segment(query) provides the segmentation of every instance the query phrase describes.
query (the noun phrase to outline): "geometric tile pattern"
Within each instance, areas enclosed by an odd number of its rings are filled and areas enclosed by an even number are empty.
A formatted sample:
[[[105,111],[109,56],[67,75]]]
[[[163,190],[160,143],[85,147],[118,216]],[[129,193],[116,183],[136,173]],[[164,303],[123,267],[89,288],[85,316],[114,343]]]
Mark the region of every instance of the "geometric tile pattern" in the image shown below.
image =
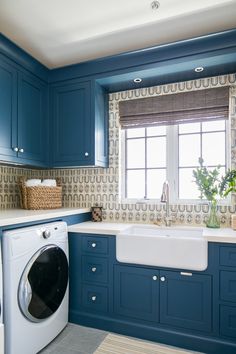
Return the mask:
[[[120,191],[120,141],[119,112],[118,107],[119,101],[140,98],[184,92],[202,89],[226,86],[230,86],[231,146],[231,167],[236,169],[236,77],[234,74],[220,76],[158,86],[125,91],[109,94],[109,168],[78,168],[70,169],[38,170],[0,165],[0,209],[16,208],[19,207],[19,194],[17,184],[18,177],[23,175],[27,177],[40,177],[44,178],[51,177],[61,177],[63,190],[63,207],[90,207],[96,204],[103,207],[103,220],[121,222],[133,222],[152,223],[163,219],[165,206],[161,204],[145,203],[128,204],[120,200],[119,189]],[[178,205],[171,205],[171,214],[172,218],[176,224],[203,225],[206,220],[208,213],[208,204],[186,205],[180,204]],[[234,195],[231,206],[220,206],[219,211],[222,226],[229,226],[230,222],[230,216],[236,212],[235,205],[236,200]]]

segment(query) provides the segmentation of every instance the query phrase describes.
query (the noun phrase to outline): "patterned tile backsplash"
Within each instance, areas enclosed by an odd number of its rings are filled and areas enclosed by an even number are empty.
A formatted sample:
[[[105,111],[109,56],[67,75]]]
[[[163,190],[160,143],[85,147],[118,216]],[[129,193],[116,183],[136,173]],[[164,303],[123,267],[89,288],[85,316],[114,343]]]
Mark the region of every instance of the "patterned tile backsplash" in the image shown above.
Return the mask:
[[[103,207],[103,220],[109,221],[126,222],[134,222],[151,223],[162,220],[166,208],[161,204],[153,204],[149,202],[145,204],[138,203],[134,204],[123,203],[120,199],[119,193],[120,187],[120,137],[118,104],[120,100],[148,97],[160,95],[223,86],[231,86],[230,93],[231,139],[231,167],[236,169],[236,78],[235,74],[221,76],[201,79],[152,87],[126,91],[110,94],[109,99],[109,168],[104,169],[100,168],[54,169],[56,170],[37,170],[26,168],[0,165],[0,209],[19,208],[19,194],[17,181],[20,176],[45,178],[52,177],[61,177],[63,185],[63,207],[90,207],[97,203]],[[208,207],[206,204],[186,205],[181,204],[177,205],[171,205],[171,214],[175,224],[203,225],[208,215]],[[222,226],[229,226],[231,214],[236,212],[234,196],[231,206],[221,206],[219,210]]]

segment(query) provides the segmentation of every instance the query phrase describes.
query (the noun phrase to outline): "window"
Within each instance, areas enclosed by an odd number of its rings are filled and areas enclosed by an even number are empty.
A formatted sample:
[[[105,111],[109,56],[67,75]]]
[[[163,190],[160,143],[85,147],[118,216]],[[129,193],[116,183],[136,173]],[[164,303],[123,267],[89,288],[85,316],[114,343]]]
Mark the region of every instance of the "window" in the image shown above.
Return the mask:
[[[122,141],[124,162],[123,169],[123,197],[129,199],[159,199],[161,195],[162,185],[167,178],[171,188],[172,203],[181,200],[194,200],[199,199],[199,192],[193,180],[192,170],[199,166],[199,158],[204,159],[204,165],[213,168],[221,164],[222,169],[223,174],[228,166],[229,156],[229,151],[227,137],[229,136],[228,129],[228,121],[224,120],[219,120],[215,121],[191,123],[186,123],[178,125],[158,126],[124,129],[123,136],[124,141]]]

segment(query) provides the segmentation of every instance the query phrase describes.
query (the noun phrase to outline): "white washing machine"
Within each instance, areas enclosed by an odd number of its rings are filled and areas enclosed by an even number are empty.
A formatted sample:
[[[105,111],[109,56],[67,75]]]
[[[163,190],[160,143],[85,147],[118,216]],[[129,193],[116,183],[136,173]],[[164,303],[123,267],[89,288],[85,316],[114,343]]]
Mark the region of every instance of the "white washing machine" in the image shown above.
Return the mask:
[[[63,222],[55,222],[46,224],[3,232],[3,273],[4,295],[4,316],[5,338],[5,348],[6,354],[36,354],[56,337],[66,325],[68,321],[68,246],[67,225]]]

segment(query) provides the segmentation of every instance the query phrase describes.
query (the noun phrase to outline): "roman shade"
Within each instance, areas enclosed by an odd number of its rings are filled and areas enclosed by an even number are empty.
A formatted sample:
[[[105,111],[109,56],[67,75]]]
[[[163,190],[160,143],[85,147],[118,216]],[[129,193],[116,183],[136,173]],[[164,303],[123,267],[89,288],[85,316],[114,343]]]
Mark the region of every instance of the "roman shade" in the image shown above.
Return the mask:
[[[132,100],[122,101],[119,102],[120,125],[123,129],[159,125],[169,125],[194,122],[214,120],[224,119],[228,119],[229,115],[229,87],[221,87],[210,89],[202,90],[173,94],[164,95],[153,97]]]

